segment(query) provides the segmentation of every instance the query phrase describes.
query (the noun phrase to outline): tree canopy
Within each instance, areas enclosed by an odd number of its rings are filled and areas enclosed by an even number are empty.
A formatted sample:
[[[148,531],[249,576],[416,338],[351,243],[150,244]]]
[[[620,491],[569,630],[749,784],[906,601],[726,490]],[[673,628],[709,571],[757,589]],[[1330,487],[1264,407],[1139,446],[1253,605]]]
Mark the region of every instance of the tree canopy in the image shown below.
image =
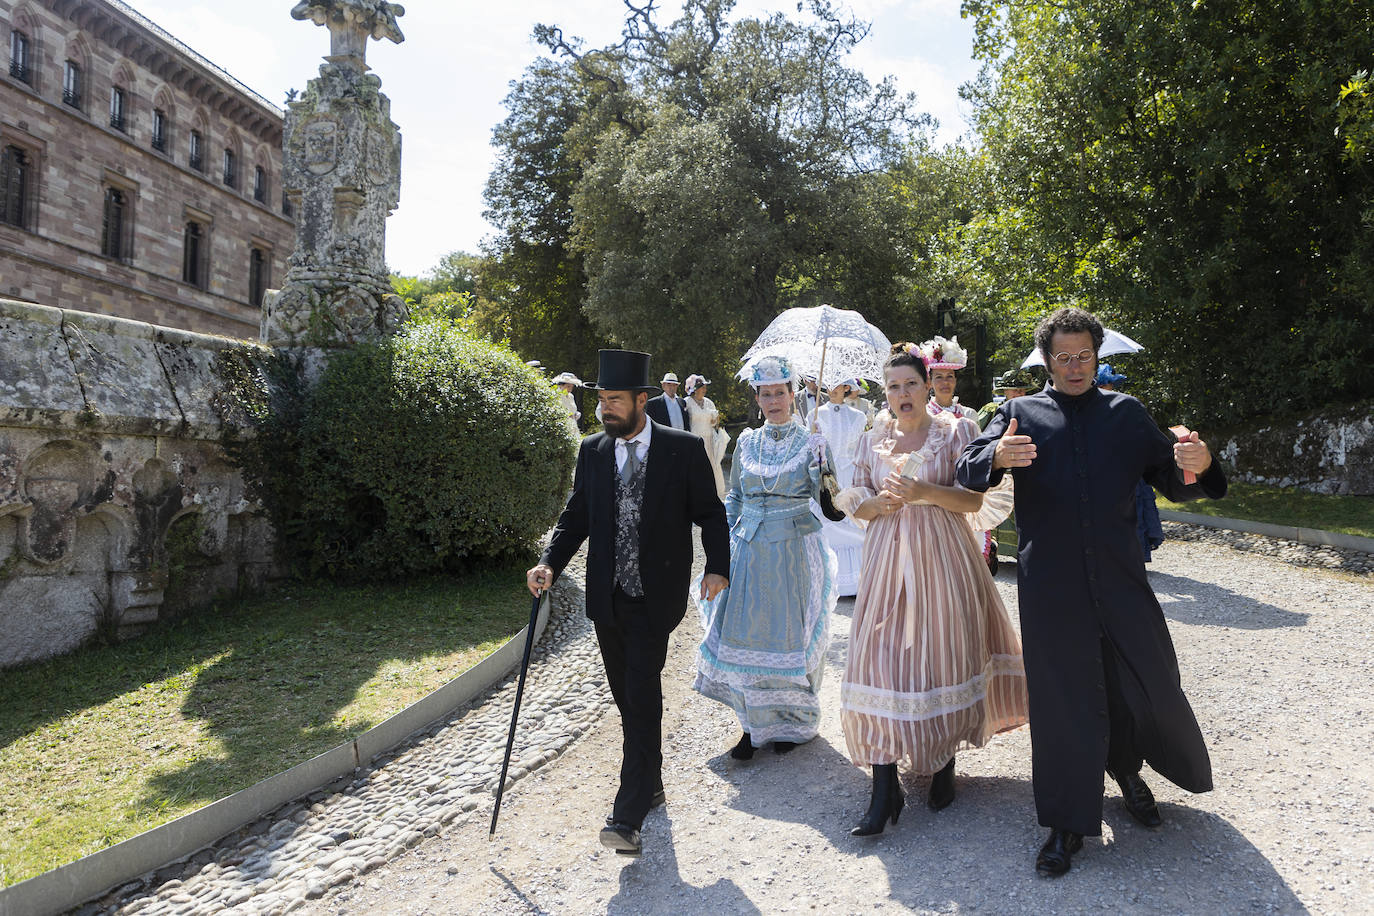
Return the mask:
[[[1217,420],[1370,395],[1371,312],[1374,308],[1374,176],[1369,169],[1370,113],[1366,69],[1374,55],[1374,8],[1362,0],[1315,0],[1265,5],[1251,0],[964,0],[964,13],[975,17],[983,77],[967,89],[991,182],[990,207],[945,238],[941,270],[965,281],[968,300],[1007,321],[1067,302],[1089,307],[1149,347],[1145,394],[1183,418]]]

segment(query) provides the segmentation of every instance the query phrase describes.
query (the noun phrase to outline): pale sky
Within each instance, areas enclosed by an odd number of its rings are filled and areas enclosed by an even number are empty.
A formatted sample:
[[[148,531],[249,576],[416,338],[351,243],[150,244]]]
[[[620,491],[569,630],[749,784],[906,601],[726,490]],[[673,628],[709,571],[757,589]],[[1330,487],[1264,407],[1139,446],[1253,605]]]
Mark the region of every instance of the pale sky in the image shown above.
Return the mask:
[[[594,48],[618,40],[625,15],[621,0],[512,0],[473,3],[456,0],[406,0],[400,21],[405,43],[370,42],[367,60],[392,102],[392,118],[403,135],[401,203],[387,225],[387,261],[392,270],[413,276],[429,271],[445,253],[459,249],[476,253],[481,239],[494,231],[482,217],[482,189],[495,159],[490,130],[507,116],[502,103],[511,83],[543,51],[530,38],[535,23],[554,24]],[[329,47],[326,29],[289,18],[293,0],[235,0],[226,4],[180,0],[125,0],[144,15],[280,107],[288,87],[303,89]],[[902,90],[916,93],[918,107],[940,121],[937,142],[951,142],[969,130],[956,89],[978,71],[971,58],[972,26],[959,16],[959,0],[852,0],[849,7],[874,26],[853,60],[874,82],[891,73]],[[735,17],[781,10],[793,14],[797,4],[783,0],[739,0]],[[669,23],[682,9],[676,0],[665,0],[659,22]]]

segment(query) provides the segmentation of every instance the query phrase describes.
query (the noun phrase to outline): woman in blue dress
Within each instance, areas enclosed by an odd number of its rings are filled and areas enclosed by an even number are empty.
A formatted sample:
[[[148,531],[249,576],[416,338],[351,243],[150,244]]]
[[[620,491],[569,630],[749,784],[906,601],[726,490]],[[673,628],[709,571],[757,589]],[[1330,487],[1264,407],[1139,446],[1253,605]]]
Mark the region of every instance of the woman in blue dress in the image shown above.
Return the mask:
[[[830,617],[837,600],[835,556],[822,538],[820,521],[811,513],[810,500],[819,496],[821,462],[831,462],[823,438],[811,435],[793,416],[794,372],[785,358],[771,357],[760,360],[752,369],[750,382],[765,422],[762,427],[741,432],[732,460],[730,483],[725,502],[731,532],[731,582],[714,599],[699,603],[705,635],[699,649],[695,690],[732,708],[744,733],[730,754],[741,761],[752,757],[756,749],[771,743],[778,754],[816,737],[820,719],[819,692],[829,634]]]

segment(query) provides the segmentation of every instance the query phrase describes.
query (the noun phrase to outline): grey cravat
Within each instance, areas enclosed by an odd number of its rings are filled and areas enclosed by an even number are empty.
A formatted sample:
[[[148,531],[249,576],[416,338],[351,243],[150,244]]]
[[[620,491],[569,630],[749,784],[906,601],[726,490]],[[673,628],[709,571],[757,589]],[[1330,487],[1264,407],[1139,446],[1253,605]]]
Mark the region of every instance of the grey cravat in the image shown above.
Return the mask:
[[[626,459],[620,471],[620,478],[622,483],[628,483],[639,463],[637,444],[632,441],[626,443]]]

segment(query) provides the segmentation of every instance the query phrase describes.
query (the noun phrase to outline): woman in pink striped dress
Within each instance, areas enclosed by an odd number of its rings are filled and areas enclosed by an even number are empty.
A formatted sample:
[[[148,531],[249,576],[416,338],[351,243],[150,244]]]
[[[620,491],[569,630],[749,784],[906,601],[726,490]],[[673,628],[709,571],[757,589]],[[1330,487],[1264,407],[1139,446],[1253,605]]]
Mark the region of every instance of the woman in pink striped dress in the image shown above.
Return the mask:
[[[926,409],[929,388],[926,368],[915,345],[897,344],[883,369],[891,419],[866,432],[856,446],[854,484],[837,501],[854,519],[868,524],[841,696],[841,723],[852,762],[873,767],[873,794],[868,811],[852,832],[857,837],[882,833],[889,819],[895,823],[904,803],[896,766],[903,761],[917,774],[934,774],[927,805],[938,811],[954,798],[954,755],[960,747],[983,746],[994,734],[1026,724],[1028,703],[1019,641],[975,540],[968,516],[980,508],[982,496],[954,484],[954,466],[964,446],[979,434],[975,422],[946,412],[934,417]]]

